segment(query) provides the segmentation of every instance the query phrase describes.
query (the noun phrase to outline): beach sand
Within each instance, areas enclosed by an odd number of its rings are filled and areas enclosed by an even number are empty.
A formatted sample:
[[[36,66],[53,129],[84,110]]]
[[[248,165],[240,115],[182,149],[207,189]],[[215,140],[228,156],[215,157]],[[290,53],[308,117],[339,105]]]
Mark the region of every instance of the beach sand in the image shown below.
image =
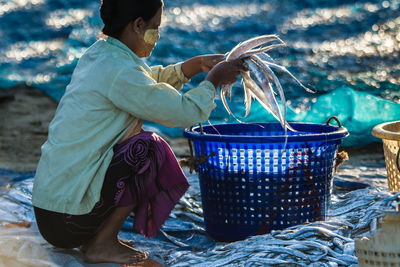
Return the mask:
[[[35,170],[38,161],[40,157],[40,148],[47,138],[47,131],[49,123],[54,115],[57,105],[53,100],[46,96],[43,92],[24,86],[18,86],[8,90],[2,90],[2,96],[0,99],[0,158],[0,168],[5,168],[20,171],[28,171]]]

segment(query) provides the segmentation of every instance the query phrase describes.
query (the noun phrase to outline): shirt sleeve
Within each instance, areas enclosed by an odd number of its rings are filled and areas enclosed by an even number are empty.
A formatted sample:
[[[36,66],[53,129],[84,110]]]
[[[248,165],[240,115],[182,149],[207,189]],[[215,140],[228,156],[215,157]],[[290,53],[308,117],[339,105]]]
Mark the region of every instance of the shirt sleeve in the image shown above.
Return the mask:
[[[194,124],[207,121],[211,112],[216,106],[214,102],[215,94],[215,88],[211,82],[207,81],[201,82],[198,87],[190,90],[183,95],[169,84],[164,82],[157,82],[143,71],[137,68],[131,69],[123,68],[115,78],[109,91],[108,97],[114,105],[136,117],[141,119],[150,121],[170,127],[174,127],[178,126],[184,128],[189,127]]]
[[[173,87],[178,90],[182,89],[184,83],[191,81],[187,78],[186,78],[181,68],[183,62],[181,62],[176,64],[167,66],[166,67],[160,66],[152,66],[151,69],[151,73],[150,75],[156,82],[161,83],[167,83]]]

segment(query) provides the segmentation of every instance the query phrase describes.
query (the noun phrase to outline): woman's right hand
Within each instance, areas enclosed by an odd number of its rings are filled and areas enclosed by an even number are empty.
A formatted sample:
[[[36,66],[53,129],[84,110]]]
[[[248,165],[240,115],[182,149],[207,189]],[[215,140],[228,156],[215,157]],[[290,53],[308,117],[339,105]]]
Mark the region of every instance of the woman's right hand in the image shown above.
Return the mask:
[[[209,71],[207,76],[206,76],[205,80],[210,81],[214,85],[216,89],[222,84],[231,84],[235,82],[237,78],[240,74],[240,72],[245,71],[247,71],[247,69],[244,65],[244,60],[242,59],[237,59],[232,61],[226,62],[228,61],[223,61],[217,64]]]

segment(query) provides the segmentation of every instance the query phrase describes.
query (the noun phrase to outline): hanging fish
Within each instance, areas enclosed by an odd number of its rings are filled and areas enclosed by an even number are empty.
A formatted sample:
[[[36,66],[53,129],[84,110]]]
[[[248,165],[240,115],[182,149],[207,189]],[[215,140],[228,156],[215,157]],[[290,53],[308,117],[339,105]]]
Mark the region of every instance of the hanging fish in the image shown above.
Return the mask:
[[[303,88],[309,92],[314,92],[306,87],[289,71],[283,66],[276,63],[266,52],[270,50],[282,46],[286,44],[276,35],[263,35],[252,38],[238,44],[229,52],[225,56],[225,61],[230,61],[239,58],[243,58],[248,67],[248,71],[241,74],[245,98],[245,117],[248,116],[253,98],[257,100],[261,105],[279,121],[286,134],[287,129],[295,131],[287,122],[286,117],[286,102],[284,92],[278,78],[272,69],[277,69],[288,74]],[[229,115],[233,116],[238,121],[242,123],[231,111],[227,103],[226,96],[231,100],[231,92],[233,84],[226,84],[222,86],[220,93],[222,102]],[[275,97],[274,87],[278,91],[282,104],[282,112]],[[270,44],[275,41],[280,43]],[[254,77],[256,81],[251,78]]]

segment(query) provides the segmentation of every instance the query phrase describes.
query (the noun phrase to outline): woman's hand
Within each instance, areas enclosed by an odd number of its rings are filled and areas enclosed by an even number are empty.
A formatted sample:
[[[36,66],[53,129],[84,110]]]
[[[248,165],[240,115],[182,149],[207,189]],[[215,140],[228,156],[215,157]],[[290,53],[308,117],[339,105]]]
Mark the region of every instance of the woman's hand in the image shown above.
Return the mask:
[[[201,63],[200,61],[201,72],[207,73],[217,64],[223,60],[224,55],[222,54],[216,54],[212,55],[206,55],[200,56],[199,55]]]
[[[228,61],[223,61],[214,66],[208,73],[207,77],[204,79],[210,81],[214,85],[216,89],[222,84],[230,84],[235,82],[237,78],[238,75],[239,77],[241,71],[247,71],[247,69],[244,65],[244,59],[237,59],[232,61],[226,62]]]
[[[189,79],[198,74],[202,72],[208,73],[214,66],[223,60],[223,54],[212,54],[208,55],[203,55],[194,57],[184,62],[181,67],[183,72],[185,76]]]

